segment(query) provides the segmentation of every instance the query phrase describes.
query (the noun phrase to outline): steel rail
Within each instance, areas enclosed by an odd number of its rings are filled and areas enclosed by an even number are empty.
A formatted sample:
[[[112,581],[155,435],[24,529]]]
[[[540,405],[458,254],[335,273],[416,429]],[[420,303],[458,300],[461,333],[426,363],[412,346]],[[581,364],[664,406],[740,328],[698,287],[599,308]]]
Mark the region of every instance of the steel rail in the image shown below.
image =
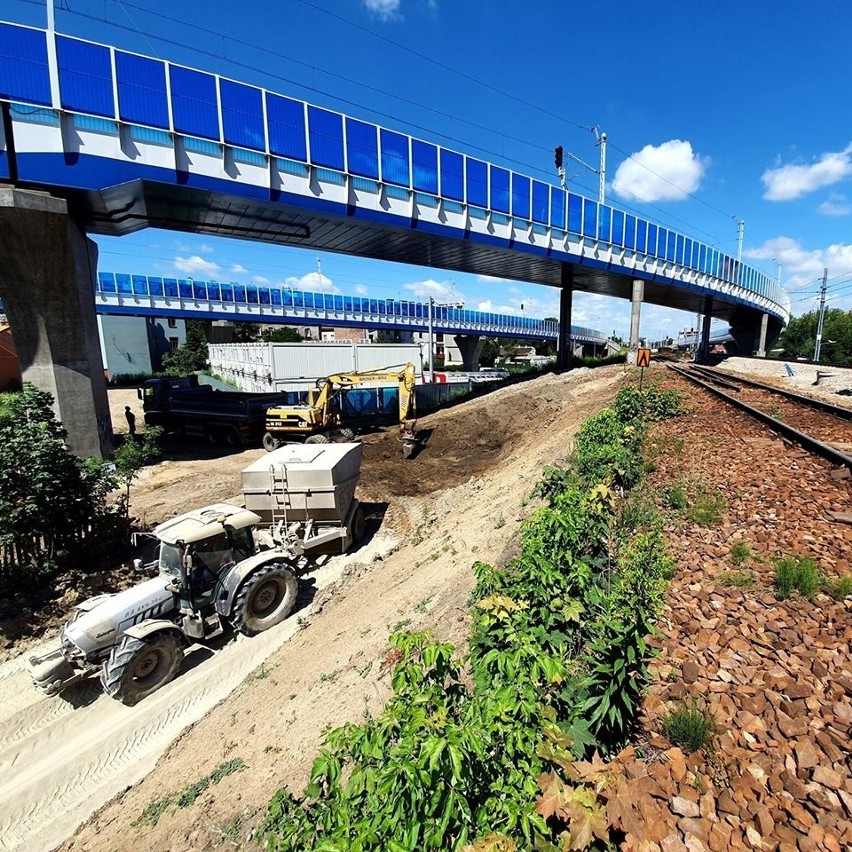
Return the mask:
[[[697,373],[709,381],[735,391],[738,392],[742,389],[741,385],[736,383],[737,379],[734,377],[723,377],[706,368],[692,364],[689,368],[690,372]]]
[[[809,451],[826,459],[836,464],[845,466],[852,470],[852,457],[773,417],[749,405],[700,379],[685,368],[669,364],[669,368],[678,374],[721,398],[730,404],[767,425],[775,431],[796,442]]]
[[[852,410],[826,401],[817,399],[785,389],[774,386],[752,379],[748,379],[728,374],[724,374],[726,381],[738,382],[747,387],[751,387],[777,394],[796,402],[832,415],[844,420],[852,420]],[[715,378],[719,374],[711,368],[693,366],[692,369],[706,376]]]

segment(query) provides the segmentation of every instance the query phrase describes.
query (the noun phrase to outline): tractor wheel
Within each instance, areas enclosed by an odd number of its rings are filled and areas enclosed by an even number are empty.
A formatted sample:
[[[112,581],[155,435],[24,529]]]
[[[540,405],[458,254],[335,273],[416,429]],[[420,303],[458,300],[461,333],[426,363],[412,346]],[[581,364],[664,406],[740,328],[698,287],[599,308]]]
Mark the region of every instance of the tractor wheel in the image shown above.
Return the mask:
[[[341,428],[337,433],[337,440],[340,442],[351,442],[355,441],[355,433],[353,429],[349,428]]]
[[[353,515],[350,531],[351,538],[353,544],[358,544],[363,540],[366,532],[366,519],[362,508],[359,504]]]
[[[183,657],[183,650],[180,638],[175,633],[163,632],[144,640],[126,636],[112,651],[102,670],[101,681],[105,693],[129,706],[134,705],[173,679],[181,664]]]
[[[263,567],[251,576],[240,589],[236,596],[231,619],[234,629],[248,636],[255,635],[268,629],[284,620],[291,612],[296,602],[298,591],[298,580],[291,570],[283,564],[274,563]]]
[[[266,432],[263,437],[262,443],[264,448],[267,452],[271,452],[280,447],[282,443],[276,436],[269,432]]]
[[[324,433],[317,433],[307,437],[305,440],[305,444],[326,444],[330,443],[330,439],[328,435]]]

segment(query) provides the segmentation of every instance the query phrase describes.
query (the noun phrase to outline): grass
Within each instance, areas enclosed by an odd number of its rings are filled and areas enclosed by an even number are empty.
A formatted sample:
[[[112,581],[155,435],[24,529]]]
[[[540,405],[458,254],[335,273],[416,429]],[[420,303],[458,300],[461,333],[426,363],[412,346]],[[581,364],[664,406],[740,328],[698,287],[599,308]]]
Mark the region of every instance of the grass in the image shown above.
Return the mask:
[[[841,600],[851,595],[852,595],[852,574],[847,574],[838,580],[838,581],[830,583],[830,588],[832,596],[839,600]]]
[[[494,525],[495,529],[499,529],[506,525],[506,518],[501,514],[494,519]]]
[[[191,806],[203,792],[229,775],[241,771],[247,767],[241,758],[237,757],[223,763],[206,776],[177,792],[152,802],[147,805],[140,815],[131,825],[135,827],[143,825],[156,826],[163,813],[170,807],[183,808]]]
[[[716,733],[716,726],[712,717],[704,710],[699,708],[695,702],[688,706],[683,703],[678,704],[662,718],[662,725],[665,735],[673,744],[682,748],[688,752],[692,752],[709,747]]]
[[[753,555],[749,546],[742,542],[737,542],[732,546],[730,554],[730,560],[734,566],[738,567],[744,564]]]
[[[756,578],[753,571],[744,569],[737,569],[723,572],[719,577],[720,584],[727,587],[738,587],[747,588],[756,585]]]
[[[725,506],[725,502],[721,495],[701,490],[697,495],[690,509],[689,515],[692,521],[706,526],[715,525],[721,522]]]
[[[663,490],[662,495],[663,505],[670,509],[677,510],[684,510],[688,505],[688,498],[684,489],[679,486],[669,486]]]
[[[812,559],[790,556],[777,560],[776,565],[774,586],[777,597],[782,600],[788,599],[795,591],[808,600],[812,600],[816,594],[826,583],[826,578]]]

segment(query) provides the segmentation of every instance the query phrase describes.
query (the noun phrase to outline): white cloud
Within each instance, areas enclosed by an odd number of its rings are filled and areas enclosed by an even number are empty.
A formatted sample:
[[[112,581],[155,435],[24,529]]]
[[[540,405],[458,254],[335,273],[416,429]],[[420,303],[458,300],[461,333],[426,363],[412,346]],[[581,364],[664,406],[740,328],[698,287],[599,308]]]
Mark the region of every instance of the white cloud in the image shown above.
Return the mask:
[[[776,260],[782,264],[782,283],[795,299],[795,291],[804,288],[814,289],[822,278],[825,268],[828,268],[830,277],[852,273],[852,244],[840,243],[830,245],[822,249],[806,249],[797,241],[788,237],[779,237],[768,241],[759,247],[744,251],[744,258],[754,260],[772,261]],[[799,307],[804,303],[793,304],[794,313],[808,309]]]
[[[203,253],[209,254],[214,253],[215,249],[211,244],[203,243],[200,248],[199,251]]]
[[[243,274],[247,272],[247,269],[241,264],[235,264],[231,267],[230,271],[235,274]]]
[[[310,272],[301,277],[290,276],[283,282],[284,286],[292,287],[293,289],[320,293],[340,293],[338,289],[329,278],[317,272]]]
[[[251,279],[254,283],[262,285],[267,285],[270,283],[270,279],[262,275],[256,275]]]
[[[401,0],[364,0],[364,4],[369,11],[374,14],[382,20],[389,20],[398,17],[400,8]]]
[[[831,193],[828,198],[821,203],[818,209],[820,214],[832,217],[844,217],[852,214],[852,205],[847,201],[846,196],[840,193]]]
[[[354,289],[356,294],[360,296],[366,296],[369,292],[369,288],[364,284],[357,284]]]
[[[612,189],[619,197],[648,202],[667,200],[684,200],[689,193],[694,193],[699,187],[709,161],[694,152],[690,142],[674,139],[657,146],[647,145],[620,164],[612,181]]]
[[[761,178],[766,188],[763,198],[772,201],[782,201],[791,200],[821,188],[835,184],[852,175],[852,144],[841,151],[823,153],[817,161],[809,165],[794,164],[782,165],[766,170]]]
[[[176,256],[174,260],[174,265],[177,270],[189,275],[198,274],[204,274],[213,275],[217,273],[220,268],[218,264],[207,260],[198,255],[194,255],[187,257]]]
[[[452,303],[465,301],[465,297],[457,289],[453,281],[440,282],[433,279],[428,279],[423,281],[404,284],[403,289],[410,291],[419,299],[427,300],[430,296],[438,302],[442,302]]]

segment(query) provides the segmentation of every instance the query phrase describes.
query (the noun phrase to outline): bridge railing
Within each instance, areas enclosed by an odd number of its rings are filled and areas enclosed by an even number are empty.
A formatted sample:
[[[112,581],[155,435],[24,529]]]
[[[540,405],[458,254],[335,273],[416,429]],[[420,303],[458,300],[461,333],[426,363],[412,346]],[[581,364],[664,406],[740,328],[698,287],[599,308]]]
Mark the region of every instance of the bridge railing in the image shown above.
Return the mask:
[[[428,324],[429,303],[315,292],[263,285],[100,272],[95,291],[96,299],[103,303],[115,303],[132,309],[140,304],[159,309],[165,316],[169,311],[192,312],[264,322],[279,322],[331,324],[337,321],[367,325],[393,325],[423,330]],[[462,333],[484,332],[508,336],[553,339],[558,338],[558,321],[445,306],[433,306],[433,326],[435,330]],[[605,343],[607,336],[598,330],[572,325],[571,337],[579,342]]]
[[[121,136],[123,145],[176,150],[183,162],[195,154],[217,157],[241,171],[256,167],[258,175],[313,176],[324,184],[348,185],[356,191],[383,192],[387,200],[398,198],[497,226],[515,225],[530,237],[547,236],[571,253],[603,247],[618,255],[615,265],[644,271],[637,260],[676,285],[718,292],[726,299],[743,300],[788,320],[789,296],[770,276],[677,231],[550,184],[421,139],[217,75],[83,40],[14,24],[0,23],[0,100],[11,101],[13,122],[55,124],[68,118],[68,129]]]

